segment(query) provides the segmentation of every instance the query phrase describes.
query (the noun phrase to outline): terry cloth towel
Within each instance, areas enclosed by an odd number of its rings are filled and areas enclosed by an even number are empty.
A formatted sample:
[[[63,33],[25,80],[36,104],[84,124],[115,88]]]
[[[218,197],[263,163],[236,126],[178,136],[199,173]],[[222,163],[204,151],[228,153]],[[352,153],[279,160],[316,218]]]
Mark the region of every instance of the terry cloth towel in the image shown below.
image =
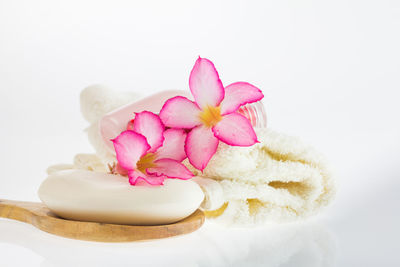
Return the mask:
[[[258,129],[256,131],[260,143],[250,147],[233,147],[220,142],[217,152],[202,173],[191,166],[187,159],[184,163],[198,176],[211,179],[215,182],[203,182],[203,189],[206,193],[206,203],[202,203],[208,218],[222,223],[229,224],[245,225],[262,224],[266,222],[283,222],[292,221],[312,215],[319,211],[331,201],[335,192],[335,183],[325,161],[321,155],[311,147],[306,145],[297,138],[288,136],[269,129]],[[219,183],[220,188],[214,184]]]

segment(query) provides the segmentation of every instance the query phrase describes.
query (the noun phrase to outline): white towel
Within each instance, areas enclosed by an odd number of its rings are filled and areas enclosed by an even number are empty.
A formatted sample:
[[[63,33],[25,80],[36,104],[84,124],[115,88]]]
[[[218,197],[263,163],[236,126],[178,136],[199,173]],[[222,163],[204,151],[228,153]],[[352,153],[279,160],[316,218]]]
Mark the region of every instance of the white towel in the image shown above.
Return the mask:
[[[90,124],[86,131],[87,132],[89,141],[94,148],[98,156],[105,165],[113,163],[116,159],[114,155],[107,149],[100,134],[98,123],[102,116],[128,103],[139,100],[141,98],[138,94],[130,92],[128,93],[117,92],[103,85],[94,85],[84,88],[80,95],[80,104],[82,115]]]
[[[250,147],[233,147],[220,142],[217,152],[202,173],[193,168],[186,159],[185,163],[196,175],[213,179],[222,187],[224,204],[218,209],[206,212],[208,217],[217,221],[229,224],[260,224],[268,221],[281,222],[291,221],[314,214],[331,201],[335,192],[335,184],[328,167],[320,153],[303,143],[299,139],[275,132],[269,129],[255,129],[260,143]],[[209,197],[216,195],[220,202],[219,189],[207,188]]]

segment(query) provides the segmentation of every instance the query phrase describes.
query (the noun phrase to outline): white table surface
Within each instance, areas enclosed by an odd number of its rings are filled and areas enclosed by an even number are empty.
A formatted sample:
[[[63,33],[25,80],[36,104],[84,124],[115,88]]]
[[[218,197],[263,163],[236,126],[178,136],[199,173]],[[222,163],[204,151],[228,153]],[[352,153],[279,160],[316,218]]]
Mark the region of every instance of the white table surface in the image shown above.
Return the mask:
[[[209,221],[200,229],[192,234],[164,240],[134,243],[108,244],[70,240],[44,233],[29,225],[0,218],[0,266],[306,266],[400,266],[399,246],[400,158],[399,92],[400,88],[400,1],[310,1],[122,1],[18,1],[0,1],[0,168],[0,198],[33,201],[38,201],[36,192],[44,177],[47,166],[57,163],[69,163],[76,153],[93,152],[83,131],[88,126],[79,113],[79,93],[82,88],[93,83],[104,83],[118,90],[148,94],[166,89],[188,89],[188,74],[198,54],[214,61],[225,85],[238,80],[250,81],[264,90],[269,126],[273,129],[301,137],[327,155],[335,169],[339,187],[335,201],[319,215],[299,223],[265,226],[252,229],[224,228]]]

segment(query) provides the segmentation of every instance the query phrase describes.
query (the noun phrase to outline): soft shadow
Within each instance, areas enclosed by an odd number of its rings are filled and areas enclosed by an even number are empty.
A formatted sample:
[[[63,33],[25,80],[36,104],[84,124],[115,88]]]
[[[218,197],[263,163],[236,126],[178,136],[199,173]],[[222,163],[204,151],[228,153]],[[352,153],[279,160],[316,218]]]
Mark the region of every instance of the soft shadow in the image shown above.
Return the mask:
[[[292,266],[301,267],[334,266],[336,255],[335,243],[331,233],[326,228],[320,224],[308,222],[309,223],[277,225],[250,229],[242,228],[225,228],[208,222],[200,229],[194,233],[183,236],[155,241],[124,243],[100,243],[81,241],[63,238],[45,233],[27,224],[4,219],[0,219],[0,242],[8,243],[26,248],[44,258],[42,267],[59,266],[170,266],[275,266],[287,267]]]

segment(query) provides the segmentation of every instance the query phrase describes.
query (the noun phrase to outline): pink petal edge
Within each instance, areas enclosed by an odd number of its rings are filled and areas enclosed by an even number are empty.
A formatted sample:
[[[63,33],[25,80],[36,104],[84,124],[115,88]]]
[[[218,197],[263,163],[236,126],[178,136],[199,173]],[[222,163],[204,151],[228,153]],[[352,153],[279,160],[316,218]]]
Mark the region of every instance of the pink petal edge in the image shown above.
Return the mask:
[[[136,170],[129,172],[129,183],[134,186],[139,184],[141,180],[151,185],[163,185],[165,178],[164,176],[152,176],[146,175],[141,172],[137,170]]]
[[[205,127],[201,125],[193,129],[188,133],[185,144],[185,151],[188,157],[190,163],[196,168],[202,171],[207,165],[209,161],[215,153],[218,147],[219,140],[215,137],[211,129]]]
[[[128,170],[132,170],[136,168],[136,164],[139,160],[150,148],[150,146],[147,142],[146,138],[142,135],[133,131],[128,130],[124,131],[114,139],[111,140],[113,143],[115,149],[118,162],[124,169]]]
[[[161,110],[159,115],[163,123],[168,127],[177,128],[181,128],[190,129],[196,126],[202,124],[199,118],[199,114],[201,111],[197,105],[197,104],[182,96],[177,96],[167,100],[164,104]]]
[[[153,152],[157,150],[162,144],[164,140],[163,133],[165,128],[159,116],[151,112],[147,111],[143,111],[139,113],[136,113],[133,123],[133,130],[138,133],[143,135],[146,139],[151,148],[150,148],[148,152]]]
[[[264,96],[261,90],[249,83],[245,82],[236,82],[225,87],[225,97],[221,103],[221,114],[223,115],[228,114],[234,112],[241,106],[250,103],[256,102],[262,99]]]
[[[247,118],[242,115],[238,113],[231,113],[224,116],[222,120],[215,126],[212,129],[216,138],[220,140],[229,145],[236,146],[249,146],[253,145],[258,142],[256,134],[250,122]]]
[[[152,175],[161,176],[163,175],[168,177],[169,178],[176,178],[185,180],[189,179],[193,177],[193,174],[181,163],[175,160],[171,159],[160,159],[153,162],[157,165],[155,167],[149,168],[146,170],[148,174]]]
[[[224,98],[224,88],[217,71],[213,63],[208,59],[199,57],[196,62],[190,74],[189,82],[189,86],[196,103],[197,103],[199,107],[203,109],[208,106],[218,106]]]
[[[167,158],[176,160],[180,162],[186,158],[186,155],[184,147],[187,134],[186,133],[183,129],[167,129],[164,133],[164,141],[162,146],[157,150],[156,154],[158,159]]]

